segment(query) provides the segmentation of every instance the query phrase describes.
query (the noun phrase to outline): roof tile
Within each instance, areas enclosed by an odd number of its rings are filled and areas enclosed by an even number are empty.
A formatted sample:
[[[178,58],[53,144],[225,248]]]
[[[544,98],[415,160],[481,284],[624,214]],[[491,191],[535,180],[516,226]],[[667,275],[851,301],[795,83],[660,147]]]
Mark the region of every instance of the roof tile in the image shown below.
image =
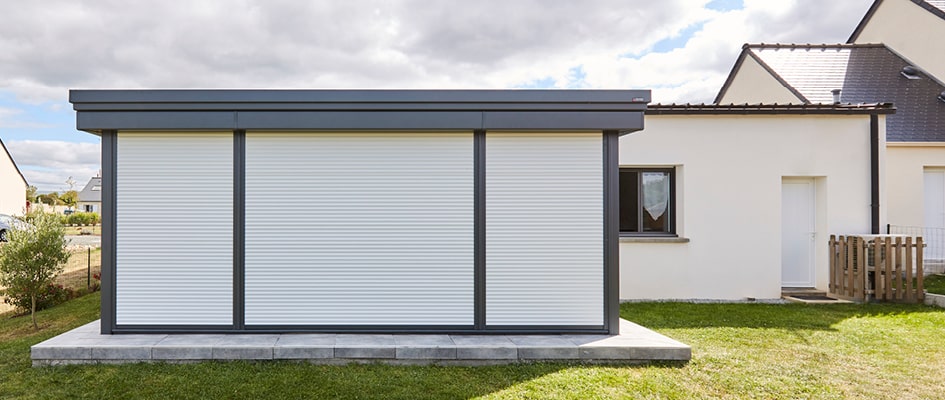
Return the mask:
[[[833,101],[831,90],[841,88],[841,103],[873,103],[892,102],[898,111],[887,118],[887,141],[945,141],[945,102],[938,100],[938,96],[945,91],[945,85],[919,70],[919,79],[908,79],[899,72],[910,63],[882,45],[770,45],[748,45],[748,49],[786,82],[793,87],[812,103],[829,103]]]

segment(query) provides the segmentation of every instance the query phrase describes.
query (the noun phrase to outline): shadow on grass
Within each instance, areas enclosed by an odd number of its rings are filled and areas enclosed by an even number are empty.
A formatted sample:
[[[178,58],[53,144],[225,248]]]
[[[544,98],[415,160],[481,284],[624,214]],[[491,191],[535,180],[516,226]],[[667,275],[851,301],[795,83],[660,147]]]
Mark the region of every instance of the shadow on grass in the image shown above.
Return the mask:
[[[321,398],[346,399],[384,398],[397,399],[446,398],[469,398],[491,394],[556,373],[571,366],[563,364],[538,364],[480,367],[394,366],[375,364],[338,366],[327,366],[302,363],[270,362],[205,362],[193,364],[145,364],[78,366],[47,368],[32,375],[31,384],[45,389],[42,395],[54,397],[69,397],[79,393],[86,397],[115,398]]]
[[[623,303],[620,309],[621,317],[652,329],[710,328],[715,327],[754,328],[773,328],[793,330],[834,330],[833,326],[837,323],[851,318],[889,316],[922,313],[945,313],[943,309],[914,304],[890,304],[886,303],[818,305],[796,304],[753,304],[713,303],[705,304],[659,302],[655,303]]]

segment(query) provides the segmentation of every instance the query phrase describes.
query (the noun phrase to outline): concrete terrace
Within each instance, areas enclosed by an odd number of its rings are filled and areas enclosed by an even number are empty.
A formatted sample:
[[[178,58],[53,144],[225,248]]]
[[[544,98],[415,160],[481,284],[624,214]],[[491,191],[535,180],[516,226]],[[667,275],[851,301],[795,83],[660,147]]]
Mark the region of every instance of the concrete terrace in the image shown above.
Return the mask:
[[[687,361],[691,358],[691,347],[628,321],[620,320],[620,335],[475,335],[419,334],[143,334],[101,335],[98,320],[33,346],[30,354],[34,366],[70,364],[154,362],[191,362],[217,360],[292,360],[326,364],[341,364],[363,362],[377,362],[393,364],[421,364],[468,365],[502,364],[542,360],[597,363],[637,363],[662,360]]]

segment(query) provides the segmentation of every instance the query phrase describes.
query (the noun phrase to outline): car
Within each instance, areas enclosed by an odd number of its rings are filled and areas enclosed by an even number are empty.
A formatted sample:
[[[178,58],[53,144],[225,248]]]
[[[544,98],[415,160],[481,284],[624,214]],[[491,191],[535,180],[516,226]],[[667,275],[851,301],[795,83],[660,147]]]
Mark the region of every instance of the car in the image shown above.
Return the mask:
[[[0,214],[0,242],[7,242],[9,238],[9,234],[10,230],[15,229],[24,229],[30,225],[25,222],[11,216],[4,214]]]

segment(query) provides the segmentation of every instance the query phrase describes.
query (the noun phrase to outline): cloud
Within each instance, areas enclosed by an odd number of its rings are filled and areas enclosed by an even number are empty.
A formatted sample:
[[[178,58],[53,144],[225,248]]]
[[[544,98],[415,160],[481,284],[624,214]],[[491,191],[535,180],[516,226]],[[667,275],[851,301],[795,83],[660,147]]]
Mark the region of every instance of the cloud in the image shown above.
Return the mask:
[[[546,81],[555,87],[655,88],[657,101],[711,100],[744,41],[844,42],[871,1],[745,0],[743,9],[733,6],[706,8],[707,0],[626,1],[622,0],[486,0],[456,3],[415,0],[355,0],[334,2],[224,0],[192,2],[102,0],[91,2],[51,0],[40,2],[3,2],[0,6],[0,89],[14,91],[23,102],[64,101],[67,88],[508,88]],[[655,44],[703,24],[683,46],[666,52],[649,52]],[[574,81],[575,70],[582,70],[581,81]],[[620,57],[627,54],[642,55],[636,59]]]
[[[96,175],[100,168],[100,145],[93,143],[75,143],[59,141],[39,141],[28,140],[24,141],[13,141],[6,143],[7,148],[19,168],[26,178],[29,184],[36,186],[40,191],[59,191],[68,190],[67,179],[71,176],[76,182],[76,190],[80,190],[89,178]]]
[[[591,87],[630,87],[653,88],[653,102],[711,102],[724,82],[744,43],[835,43],[845,41],[869,6],[869,2],[826,2],[807,0],[784,1],[746,0],[743,9],[716,14],[680,48],[661,53],[651,52],[637,58],[622,58],[618,60],[601,58],[585,65]]]

